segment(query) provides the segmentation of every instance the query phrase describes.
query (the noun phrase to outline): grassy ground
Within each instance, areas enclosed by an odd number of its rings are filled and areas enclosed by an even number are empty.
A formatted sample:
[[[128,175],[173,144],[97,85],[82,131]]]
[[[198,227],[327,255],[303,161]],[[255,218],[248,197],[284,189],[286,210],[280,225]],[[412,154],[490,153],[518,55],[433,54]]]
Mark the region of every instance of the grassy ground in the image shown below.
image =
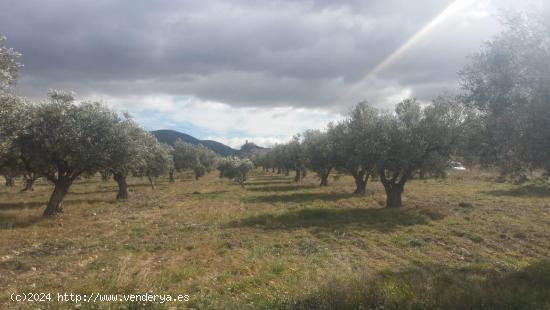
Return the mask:
[[[329,187],[320,189],[314,176],[310,175],[300,184],[294,184],[291,177],[263,174],[257,170],[244,188],[211,174],[198,181],[183,176],[173,184],[161,179],[154,192],[142,179],[131,179],[130,201],[116,202],[114,181],[102,182],[98,179],[84,179],[75,184],[66,198],[64,215],[54,219],[43,219],[41,215],[51,189],[50,185],[41,182],[31,193],[18,193],[17,189],[0,188],[0,308],[41,309],[75,308],[86,309],[254,309],[259,308],[302,309],[439,308],[550,309],[550,185],[532,184],[523,187],[495,183],[482,175],[454,175],[445,180],[411,181],[406,188],[403,210],[383,209],[384,197],[382,186],[375,182],[368,184],[368,193],[365,197],[352,196],[353,182],[349,177],[331,178]],[[184,303],[19,303],[9,302],[10,294],[16,292],[121,293],[188,294],[191,300]]]

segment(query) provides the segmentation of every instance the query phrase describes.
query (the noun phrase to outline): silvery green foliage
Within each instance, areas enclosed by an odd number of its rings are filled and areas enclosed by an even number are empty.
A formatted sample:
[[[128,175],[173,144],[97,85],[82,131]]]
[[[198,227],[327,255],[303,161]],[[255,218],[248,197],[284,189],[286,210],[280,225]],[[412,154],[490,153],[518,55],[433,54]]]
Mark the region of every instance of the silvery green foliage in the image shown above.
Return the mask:
[[[379,133],[378,123],[379,115],[379,111],[365,102],[361,102],[355,106],[346,119],[334,126],[329,132],[335,144],[336,154],[336,168],[354,176],[358,175],[373,174],[377,163],[379,159],[379,141],[378,137]]]
[[[27,100],[12,93],[4,92],[0,91],[0,163],[3,157],[7,156],[14,148],[14,142],[21,133],[31,118],[31,110],[30,108],[31,104]]]
[[[269,149],[262,152],[254,153],[251,159],[256,166],[258,166],[262,167],[266,170],[272,168],[276,167],[275,166],[273,162],[273,152]]]
[[[174,169],[173,152],[173,148],[165,143],[160,143],[151,133],[147,132],[141,137],[144,149],[143,153],[144,155],[144,165],[140,166],[136,171],[137,176],[147,177],[153,186],[155,178],[168,174],[172,170]]]
[[[407,99],[397,105],[395,114],[389,114],[382,116],[379,123],[380,132],[378,146],[379,157],[378,170],[383,183],[394,184],[402,188],[414,173],[431,172],[431,173],[442,172],[448,168],[448,162],[458,147],[464,130],[467,126],[467,111],[458,101],[437,99],[423,108],[415,99]]]
[[[149,147],[151,146],[145,142],[151,139],[150,134],[138,124],[128,117],[124,121],[120,122],[116,130],[115,136],[117,147],[110,155],[108,169],[113,173],[118,173],[124,177],[131,174],[135,174],[146,169],[148,162],[147,162],[150,151]]]
[[[217,161],[217,156],[213,151],[202,145],[196,146],[182,141],[178,139],[174,145],[174,166],[177,171],[193,170],[196,179],[205,175],[214,169]]]
[[[16,141],[23,157],[27,162],[30,170],[43,176],[54,183],[64,178],[72,181],[84,173],[94,173],[101,169],[107,168],[110,162],[110,156],[118,146],[116,137],[120,120],[116,114],[100,103],[94,102],[83,102],[75,104],[74,95],[66,92],[51,90],[48,95],[49,100],[33,106],[33,116],[24,129],[24,131]]]
[[[550,78],[550,5],[542,2],[539,10],[525,14],[509,15],[505,21],[505,30],[484,46],[479,53],[470,58],[470,63],[461,71],[461,85],[464,92],[464,101],[479,110],[483,126],[477,135],[483,138],[476,148],[471,148],[471,152],[476,152],[482,164],[499,166],[504,174],[523,174],[527,168],[542,168],[550,172]]]
[[[306,158],[302,144],[302,139],[301,135],[297,134],[287,143],[285,149],[287,160],[289,160],[288,166],[292,169],[300,171],[305,169],[306,162]]]
[[[290,145],[287,143],[283,144],[278,144],[274,146],[270,152],[273,164],[273,166],[279,169],[287,172],[295,167],[295,163],[294,163],[290,149]]]
[[[219,172],[220,170],[220,178],[228,178],[233,180],[243,186],[247,178],[249,172],[254,169],[254,164],[248,159],[243,159],[232,157],[234,158],[225,158],[220,161],[218,167]]]
[[[195,146],[189,143],[184,142],[178,138],[174,145],[174,165],[176,170],[179,171],[193,170],[199,163],[199,159],[197,155],[196,148]]]
[[[212,171],[215,167],[217,163],[218,157],[213,151],[206,147],[202,145],[197,145],[196,149],[198,161],[198,165],[193,168],[194,172],[197,179],[203,176]]]
[[[327,132],[323,132],[319,130],[308,130],[303,133],[303,139],[302,146],[306,161],[306,166],[310,169],[316,172],[324,184],[321,185],[326,185],[326,179],[331,171],[337,163],[337,153],[336,142]],[[333,128],[331,123],[329,126],[329,131]]]
[[[0,91],[9,89],[15,82],[17,80],[19,68],[22,66],[18,61],[21,55],[20,53],[11,48],[4,46],[6,38],[0,36]]]

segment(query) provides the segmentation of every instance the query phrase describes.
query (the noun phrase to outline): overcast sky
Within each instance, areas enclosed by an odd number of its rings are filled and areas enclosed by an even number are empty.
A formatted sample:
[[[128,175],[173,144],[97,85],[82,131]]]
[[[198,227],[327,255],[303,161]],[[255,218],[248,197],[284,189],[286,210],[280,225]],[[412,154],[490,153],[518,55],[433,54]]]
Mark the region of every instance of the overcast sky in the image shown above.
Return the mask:
[[[322,128],[330,121],[337,120],[357,102],[365,99],[378,107],[387,108],[407,97],[414,96],[421,100],[429,100],[440,93],[457,91],[457,72],[476,51],[499,30],[498,16],[507,10],[516,10],[525,1],[499,0],[366,0],[344,1],[320,0],[301,1],[233,0],[229,1],[61,0],[36,1],[18,0],[1,0],[0,5],[0,34],[8,38],[7,45],[22,52],[24,67],[16,89],[20,94],[36,99],[44,98],[49,88],[74,90],[79,98],[97,98],[119,111],[128,111],[148,129],[176,129],[198,137],[216,139],[237,148],[247,139],[262,145],[271,145],[307,128]]]

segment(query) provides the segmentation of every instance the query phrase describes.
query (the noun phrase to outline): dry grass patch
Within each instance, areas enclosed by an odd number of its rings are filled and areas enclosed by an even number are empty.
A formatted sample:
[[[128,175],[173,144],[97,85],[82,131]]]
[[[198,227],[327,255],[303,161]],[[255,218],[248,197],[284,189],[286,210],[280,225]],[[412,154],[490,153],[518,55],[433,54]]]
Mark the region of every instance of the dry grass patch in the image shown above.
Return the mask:
[[[96,178],[79,181],[72,187],[65,203],[65,214],[56,219],[42,219],[41,215],[51,189],[48,184],[39,183],[32,193],[18,193],[16,189],[0,188],[0,301],[5,307],[30,309],[33,305],[8,303],[9,292],[138,293],[189,294],[192,300],[180,306],[200,309],[225,308],[353,308],[358,305],[417,307],[444,305],[461,296],[472,296],[474,287],[487,288],[472,300],[491,300],[501,280],[508,295],[506,301],[515,307],[527,299],[514,299],[516,289],[531,289],[534,293],[525,297],[542,303],[524,305],[544,309],[543,293],[548,291],[548,283],[534,276],[533,270],[547,272],[545,260],[549,257],[550,199],[542,183],[520,186],[493,183],[488,177],[468,174],[452,175],[446,180],[415,180],[406,186],[403,210],[383,210],[384,190],[376,181],[369,182],[366,196],[352,196],[354,183],[349,177],[330,178],[330,187],[320,188],[313,174],[299,184],[294,184],[291,177],[254,172],[245,188],[211,174],[196,182],[186,175],[173,184],[161,179],[154,192],[142,179],[130,179],[130,199],[126,202],[116,202],[115,182],[103,182]],[[81,304],[80,309],[164,309],[178,304]],[[45,308],[74,307],[52,304],[41,304]],[[371,279],[372,285],[364,286],[365,279]]]

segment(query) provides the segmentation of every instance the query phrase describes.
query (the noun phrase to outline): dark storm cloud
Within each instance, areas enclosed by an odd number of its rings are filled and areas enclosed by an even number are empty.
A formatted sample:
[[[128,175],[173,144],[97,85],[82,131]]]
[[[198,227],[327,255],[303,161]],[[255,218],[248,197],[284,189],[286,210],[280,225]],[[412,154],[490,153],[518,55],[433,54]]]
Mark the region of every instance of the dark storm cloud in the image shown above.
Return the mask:
[[[344,2],[327,0],[301,1],[182,1],[107,0],[87,1],[61,0],[45,1],[3,0],[0,4],[0,32],[8,37],[8,44],[23,52],[24,67],[19,85],[22,94],[42,97],[48,88],[66,88],[76,90],[80,95],[99,94],[118,96],[149,94],[191,95],[236,106],[263,106],[290,105],[304,107],[328,107],[336,104],[346,86],[359,80],[451,2],[422,0],[368,1],[361,0]],[[483,38],[463,35],[468,29],[455,28],[442,35],[430,48],[422,46],[390,68],[382,76],[394,84],[410,87],[417,96],[432,96],[444,85],[452,85],[456,79],[456,71]]]

